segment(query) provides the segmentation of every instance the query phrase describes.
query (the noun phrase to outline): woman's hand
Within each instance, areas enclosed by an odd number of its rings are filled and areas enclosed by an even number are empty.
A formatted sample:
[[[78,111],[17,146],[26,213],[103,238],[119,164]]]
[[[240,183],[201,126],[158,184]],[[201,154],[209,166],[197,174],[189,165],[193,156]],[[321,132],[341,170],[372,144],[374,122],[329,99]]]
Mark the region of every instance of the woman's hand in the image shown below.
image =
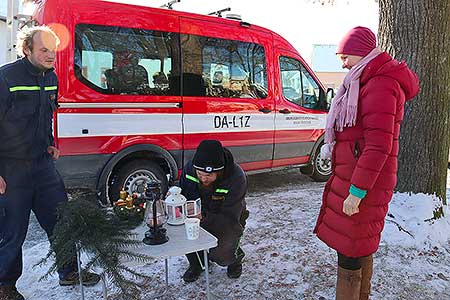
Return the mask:
[[[349,195],[345,200],[343,204],[343,211],[346,215],[351,216],[359,212],[359,205],[361,201],[361,198],[359,198],[351,194],[349,194]]]

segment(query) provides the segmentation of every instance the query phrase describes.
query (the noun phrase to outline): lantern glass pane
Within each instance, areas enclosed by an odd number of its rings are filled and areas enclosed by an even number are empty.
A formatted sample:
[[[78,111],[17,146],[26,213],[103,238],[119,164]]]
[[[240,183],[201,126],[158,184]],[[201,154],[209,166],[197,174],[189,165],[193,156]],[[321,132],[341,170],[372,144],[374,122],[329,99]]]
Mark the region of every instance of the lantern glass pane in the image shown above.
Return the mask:
[[[200,199],[195,199],[197,200],[187,201],[186,208],[186,215],[189,217],[199,217],[201,214],[201,203]]]

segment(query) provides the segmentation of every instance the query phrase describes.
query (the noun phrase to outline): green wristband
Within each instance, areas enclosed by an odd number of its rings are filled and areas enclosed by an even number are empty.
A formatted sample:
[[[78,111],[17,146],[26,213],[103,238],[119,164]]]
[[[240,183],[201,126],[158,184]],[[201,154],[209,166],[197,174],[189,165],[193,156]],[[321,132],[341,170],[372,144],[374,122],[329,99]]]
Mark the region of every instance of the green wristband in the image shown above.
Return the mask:
[[[358,188],[352,184],[350,187],[349,191],[352,195],[362,199],[366,196],[367,192],[368,191],[364,190]]]

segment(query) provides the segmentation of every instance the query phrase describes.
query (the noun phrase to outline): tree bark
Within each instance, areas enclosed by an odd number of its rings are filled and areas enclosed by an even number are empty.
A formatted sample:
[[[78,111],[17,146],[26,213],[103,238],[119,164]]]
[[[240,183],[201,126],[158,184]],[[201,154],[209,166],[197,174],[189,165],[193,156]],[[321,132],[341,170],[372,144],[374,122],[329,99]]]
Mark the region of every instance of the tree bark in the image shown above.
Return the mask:
[[[401,129],[399,158],[398,181],[396,189],[401,192],[436,194],[446,204],[446,184],[450,139],[450,0],[379,0],[380,8],[379,44],[381,49],[388,52],[396,59],[400,61],[404,60],[419,77],[421,90],[417,97],[405,104],[405,113]],[[438,217],[443,213],[441,209],[434,217]]]

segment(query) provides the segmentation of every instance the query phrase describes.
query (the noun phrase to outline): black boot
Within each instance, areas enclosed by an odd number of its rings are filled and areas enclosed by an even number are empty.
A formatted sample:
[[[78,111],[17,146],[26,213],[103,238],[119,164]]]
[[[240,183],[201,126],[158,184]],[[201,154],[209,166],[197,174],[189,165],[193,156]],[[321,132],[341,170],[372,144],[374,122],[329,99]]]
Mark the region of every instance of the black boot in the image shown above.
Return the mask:
[[[228,266],[227,269],[227,276],[230,278],[235,279],[240,277],[242,273],[242,263],[239,261]]]
[[[200,268],[202,267],[194,266],[190,265],[189,267],[183,275],[183,280],[188,283],[196,281],[199,277],[203,271],[204,270]]]
[[[79,273],[76,271],[72,271],[63,278],[59,279],[59,284],[62,286],[69,286],[78,285],[79,283]],[[85,270],[83,271],[82,272],[82,284],[85,286],[92,286],[98,283],[101,279],[99,275],[95,273],[89,272]]]
[[[183,280],[188,283],[196,281],[199,277],[203,271],[202,266],[198,259],[197,254],[197,253],[193,252],[195,253],[189,253],[185,255],[188,259],[189,263],[189,267],[183,275]],[[202,262],[203,264],[203,259]]]
[[[25,299],[22,294],[20,294],[17,290],[15,286],[0,286],[0,300],[25,300]]]

